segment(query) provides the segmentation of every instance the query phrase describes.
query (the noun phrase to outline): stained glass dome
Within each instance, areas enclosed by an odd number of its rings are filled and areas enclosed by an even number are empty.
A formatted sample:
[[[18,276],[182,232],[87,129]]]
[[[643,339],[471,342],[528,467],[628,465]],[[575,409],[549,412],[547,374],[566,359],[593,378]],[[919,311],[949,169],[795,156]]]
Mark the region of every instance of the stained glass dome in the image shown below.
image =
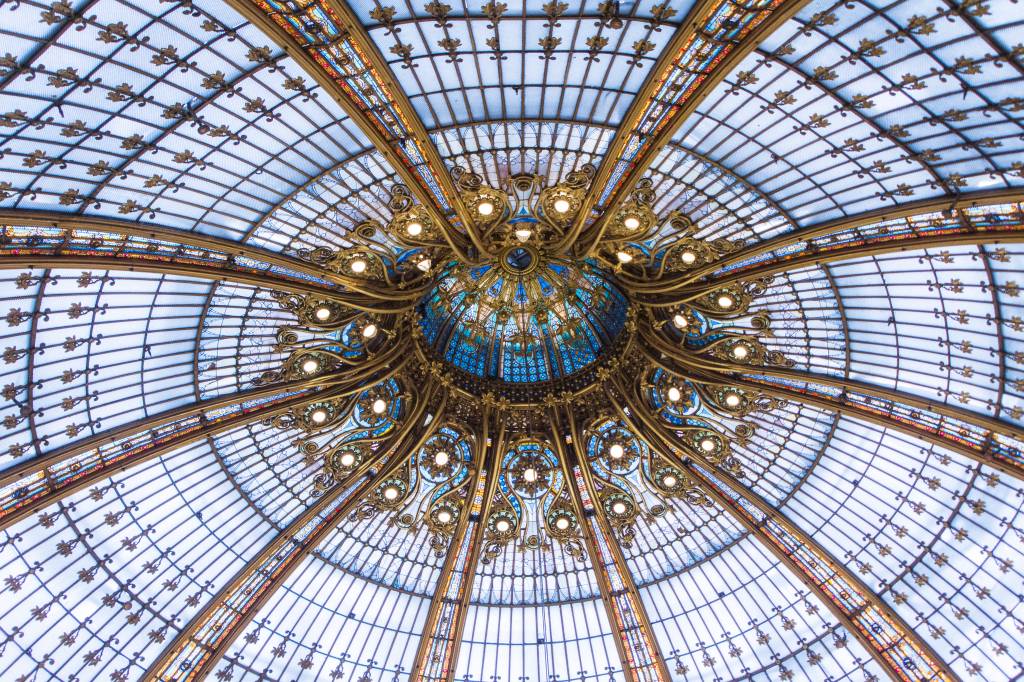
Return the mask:
[[[1016,0],[677,0],[419,0],[0,0],[0,678],[3,682],[148,681],[535,682],[1012,682],[1024,677],[1024,146],[1024,4]]]
[[[508,382],[543,382],[564,378],[592,364],[609,347],[615,344],[625,323],[628,306],[625,296],[599,267],[591,263],[576,264],[546,259],[533,249],[515,245],[504,252],[497,263],[470,268],[453,263],[439,276],[439,281],[421,305],[421,324],[426,341],[440,358],[477,377]]]

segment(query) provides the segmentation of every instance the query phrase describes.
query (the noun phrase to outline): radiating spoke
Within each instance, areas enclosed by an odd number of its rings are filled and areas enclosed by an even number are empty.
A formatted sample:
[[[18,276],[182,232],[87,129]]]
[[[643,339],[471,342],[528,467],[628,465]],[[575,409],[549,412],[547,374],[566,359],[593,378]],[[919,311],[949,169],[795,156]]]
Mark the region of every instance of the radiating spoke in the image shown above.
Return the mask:
[[[485,426],[479,441],[481,452],[477,454],[477,472],[455,532],[452,537],[437,583],[409,679],[414,681],[449,682],[453,680],[472,590],[487,526],[488,515],[496,492],[505,440],[505,430],[503,426],[492,436],[495,420],[492,414],[484,417]]]
[[[126,470],[193,443],[261,420],[270,418],[307,403],[316,390],[289,385],[249,394],[237,394],[232,402],[216,400],[200,409],[190,408],[176,418],[155,418],[152,426],[146,420],[104,433],[40,457],[31,459],[3,472],[4,485],[0,490],[0,530],[51,505],[73,493]],[[297,388],[301,389],[297,395],[287,395]],[[254,405],[247,404],[254,398],[261,401]]]
[[[623,670],[628,680],[635,682],[668,682],[671,678],[656,639],[648,616],[621,549],[605,517],[595,505],[595,500],[599,499],[582,447],[581,434],[571,413],[566,415],[573,448],[568,452],[562,441],[566,433],[558,416],[552,415],[551,430],[552,441],[558,453],[576,516],[579,520],[592,567],[595,572],[614,637]]]
[[[671,463],[690,476],[709,497],[730,514],[802,581],[859,641],[895,680],[911,680],[918,682],[958,679],[945,662],[898,613],[839,561],[766,500],[743,484],[731,474],[720,470],[650,414],[635,394],[616,381],[615,388],[625,402],[608,393],[623,420]]]
[[[823,251],[849,244],[879,242],[888,236],[902,244],[903,240],[934,236],[946,233],[956,235],[965,231],[972,232],[982,239],[990,232],[997,234],[1003,221],[1019,220],[1024,191],[1013,189],[971,192],[952,197],[941,197],[909,202],[794,230],[766,240],[754,242],[727,255],[720,260],[688,274],[694,279],[719,271],[731,273],[734,269],[774,262],[788,255],[799,254],[809,249]],[[1000,220],[989,220],[990,214]]]
[[[754,375],[721,377],[722,381],[738,387],[748,387],[766,394],[825,409],[880,425],[945,448],[1024,481],[1024,431],[1017,425],[954,406],[854,380],[783,369],[767,369]]]
[[[690,356],[649,334],[644,338],[644,346],[653,361],[678,376],[690,376],[713,383],[733,386],[825,409],[874,423],[945,448],[1020,479],[1024,479],[1024,429],[1013,423],[941,402],[857,380],[778,367],[758,367],[734,366]]]
[[[1013,190],[966,195],[956,200],[930,200],[912,203],[898,209],[886,209],[805,228],[728,252],[722,256],[689,269],[665,272],[655,256],[655,267],[621,271],[620,275],[623,283],[639,301],[652,306],[668,307],[682,303],[695,296],[700,296],[712,287],[718,288],[822,264],[909,250],[942,248],[979,244],[1018,243],[1024,240],[1024,193]]]
[[[324,400],[351,396],[401,370],[409,359],[400,346],[393,347],[343,374],[313,380],[284,383],[269,387],[270,391],[236,394],[235,401],[214,400],[201,410],[190,409],[175,418],[156,416],[153,424],[141,421],[139,431],[129,427],[119,428],[58,451],[21,463],[3,473],[4,488],[0,490],[0,530],[77,491],[110,477],[114,472],[123,471],[203,439],[233,430],[258,421],[270,419],[306,405],[313,399]],[[261,401],[250,405],[254,395]]]
[[[952,681],[959,679],[935,651],[887,604],[841,562],[803,532],[782,513],[726,474],[716,475],[710,470],[690,462],[684,469],[718,505],[727,511],[815,593],[826,606],[897,680],[933,681],[938,680]]]
[[[714,266],[717,270],[708,280],[716,286],[724,286],[738,281],[770,276],[819,264],[867,257],[902,251],[985,244],[1018,243],[1024,241],[1024,192],[1006,192],[991,196],[992,204],[979,197],[974,203],[964,198],[952,208],[949,201],[932,203],[930,209],[925,206],[909,215],[866,222],[863,218],[846,221],[834,221],[821,226],[812,227],[738,251]]]
[[[68,216],[57,213],[9,210],[0,212],[0,225],[4,226],[0,247],[0,268],[91,268],[180,274],[198,278],[232,282],[298,294],[314,294],[327,297],[351,308],[383,313],[398,312],[411,308],[423,292],[423,283],[405,282],[401,288],[367,277],[358,277],[333,271],[318,263],[223,239],[165,227],[99,218]]]
[[[146,439],[146,434],[163,433],[167,435],[203,421],[202,415],[215,411],[286,395],[293,392],[310,392],[318,385],[314,380],[300,380],[282,384],[270,385],[243,392],[224,395],[187,404],[110,429],[103,430],[90,437],[75,441],[65,446],[19,462],[0,471],[0,489],[57,464],[80,461],[79,457],[91,451],[109,449],[112,454],[117,443],[134,442]]]
[[[727,0],[698,1],[667,45],[638,92],[604,155],[595,180],[565,244],[573,246],[577,254],[587,254],[601,238],[609,219],[613,218],[665,145],[669,143],[683,122],[741,60],[778,26],[796,13],[807,0],[764,0],[748,3],[738,3]],[[594,220],[593,209],[600,209],[601,215]]]
[[[382,441],[371,458],[366,458],[344,481],[335,483],[301,513],[228,581],[192,619],[149,668],[144,679],[178,682],[207,679],[217,664],[262,606],[270,600],[306,556],[310,553],[382,482],[432,435],[443,410],[443,405],[427,427],[422,424],[433,392],[427,390],[416,402],[403,424]]]
[[[230,4],[283,47],[330,93],[390,164],[428,212],[431,218],[445,233],[454,252],[466,261],[468,246],[484,252],[483,243],[452,179],[418,115],[371,38],[346,3],[338,0],[227,0]],[[451,225],[459,225],[464,232],[454,229]]]

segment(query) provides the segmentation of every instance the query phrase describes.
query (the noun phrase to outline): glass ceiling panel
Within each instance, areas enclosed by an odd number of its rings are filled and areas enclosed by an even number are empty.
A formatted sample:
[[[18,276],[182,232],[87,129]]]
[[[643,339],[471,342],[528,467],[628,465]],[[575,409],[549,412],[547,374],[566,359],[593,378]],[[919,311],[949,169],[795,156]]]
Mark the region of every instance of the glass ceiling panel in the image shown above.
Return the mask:
[[[646,586],[683,571],[695,564],[717,554],[743,536],[744,531],[718,508],[706,508],[683,504],[673,504],[663,516],[636,528],[636,536],[631,546],[622,548],[637,586]]]
[[[50,270],[37,269],[23,272],[8,270],[0,278],[0,295],[8,312],[2,342],[6,352],[0,380],[6,386],[1,414],[6,427],[0,437],[0,450],[5,454],[3,467],[126,423],[195,401],[193,367],[202,310],[211,289],[210,282],[180,277],[123,272]]]
[[[281,529],[309,504],[314,476],[319,472],[319,468],[305,462],[294,443],[297,433],[293,430],[271,430],[256,424],[238,430],[227,436],[215,438],[214,442],[226,468],[241,494],[245,496],[256,512]]]
[[[884,675],[860,644],[839,625],[829,611],[755,540],[747,536],[710,562],[699,562],[688,572],[639,590],[674,680],[739,679],[800,679],[863,680],[866,674]],[[795,677],[787,678],[783,670],[789,670]]]
[[[755,301],[754,310],[768,315],[772,322],[773,337],[764,340],[767,345],[783,353],[794,362],[794,368],[837,374],[841,374],[846,366],[848,349],[847,329],[833,281],[822,272],[815,271],[813,277],[805,273],[786,273],[775,278],[764,295]],[[788,313],[797,308],[801,313],[796,316]]]
[[[268,291],[227,283],[216,285],[210,293],[196,359],[196,371],[199,393],[203,399],[253,389],[253,382],[264,372],[278,369],[286,354],[273,351],[278,327],[296,322],[295,316],[283,310]]]
[[[233,680],[281,679],[298,675],[312,679],[356,681],[362,679],[403,679],[401,672],[410,670],[430,601],[401,591],[374,584],[339,570],[317,558],[309,558],[302,563],[273,600],[256,614],[254,621],[235,642],[217,669],[219,675],[230,675]]]
[[[939,448],[932,448],[869,424],[843,418],[819,465],[786,505],[786,512],[837,557],[845,560],[899,612],[907,622],[915,626],[964,679],[1007,680],[1018,675],[1023,654],[1018,633],[1024,622],[1005,607],[1018,598],[1024,554],[1014,539],[1021,537],[1023,499],[1013,491],[1019,486],[987,468]]]
[[[751,181],[803,225],[936,195],[1024,184],[1018,165],[1024,122],[1019,97],[1023,80],[1021,67],[1009,58],[1008,46],[979,33],[971,17],[960,16],[955,9],[924,7],[910,2],[875,7],[868,2],[811,2],[742,62],[682,127],[674,140],[684,147],[701,153]],[[1010,26],[1019,11],[987,14],[989,23]]]
[[[19,40],[18,64],[0,66],[0,141],[6,152],[0,160],[0,207],[53,210],[143,220],[242,240],[252,225],[304,182],[370,147],[338,106],[279,48],[219,0],[182,10],[178,5],[109,0],[79,1],[71,6],[87,18],[74,21],[48,5],[29,1],[10,6],[1,35],[12,41],[26,26],[47,28],[29,42]]]
[[[1022,310],[1017,279],[1022,260],[1022,249],[1012,246],[963,247],[902,253],[841,262],[827,266],[827,275],[839,292],[849,340],[850,377],[1020,423],[1024,407],[1024,384],[1019,383],[1024,362],[1020,346]],[[788,275],[815,284],[825,282],[826,274],[816,268]],[[812,355],[809,369],[836,375],[840,374],[835,365]]]
[[[13,680],[24,674],[54,679],[140,679],[148,665],[208,598],[270,538],[271,527],[249,511],[246,504],[235,492],[208,443],[202,442],[118,475],[105,484],[73,495],[36,518],[28,519],[3,532],[0,548],[0,573],[5,577],[0,677]]]
[[[321,472],[320,463],[307,461],[294,442],[301,433],[294,429],[271,429],[255,424],[215,440],[219,453],[238,490],[262,517],[281,529],[309,504],[312,498],[314,477]],[[403,590],[428,598],[432,595],[441,561],[431,550],[428,532],[421,527],[413,530],[396,529],[387,513],[349,519],[320,545],[317,555],[336,569],[351,573],[383,587]]]
[[[603,7],[599,0],[547,3],[537,0],[450,5],[442,2],[423,3],[358,0],[353,7],[428,129],[483,121],[553,119],[616,126],[659,55],[694,2],[688,0],[676,3],[626,2]],[[443,155],[449,152],[439,143]]]
[[[287,355],[274,350],[278,327],[295,322],[294,314],[283,312],[269,293],[248,287],[225,284],[219,286],[211,298],[203,330],[197,370],[202,397],[230,394],[252,388],[252,381],[265,371],[278,368]],[[309,504],[315,478],[322,470],[319,462],[306,459],[295,443],[298,430],[278,429],[255,423],[215,439],[216,446],[239,491],[245,496],[256,512],[280,529]],[[394,533],[384,515],[345,524],[334,537],[323,542],[318,554],[332,565],[387,587],[397,587],[427,597],[431,596],[439,560],[429,550],[428,538],[422,533]]]
[[[352,246],[351,233],[361,222],[372,220],[386,224],[391,218],[391,213],[386,207],[390,189],[400,180],[380,154],[375,152],[366,152],[340,162],[328,172],[313,179],[287,196],[253,227],[251,239],[253,244],[274,250],[287,249],[291,251],[321,247],[342,248]]]
[[[596,680],[619,679],[621,667],[604,607],[598,599],[557,605],[520,608],[502,608],[470,607],[454,678],[471,682],[490,682],[494,680]]]
[[[806,477],[827,443],[835,416],[831,413],[790,404],[785,409],[766,414],[752,415],[748,421],[756,430],[748,443],[733,445],[733,452],[742,463],[746,472],[745,484],[776,504],[784,501]],[[718,508],[707,509],[680,502],[670,504],[665,514],[636,525],[636,537],[630,546],[624,546],[623,550],[635,581],[640,588],[689,570],[696,564],[719,554],[745,534],[728,515],[724,516]]]
[[[334,248],[349,246],[351,230],[364,221],[389,222],[392,213],[386,207],[388,192],[398,179],[375,152],[340,162],[335,168],[294,192],[253,229],[252,243],[274,250],[293,250],[323,246]],[[510,176],[521,173],[537,173],[553,184],[587,163],[598,164],[614,129],[595,125],[575,125],[553,121],[511,122],[448,128],[434,134],[447,163],[464,167],[481,175],[490,186],[501,187]],[[744,238],[793,229],[785,213],[751,186],[703,157],[673,147],[673,152],[660,160],[651,173],[656,194],[655,209],[662,215],[676,209],[685,213],[700,226],[699,236]]]

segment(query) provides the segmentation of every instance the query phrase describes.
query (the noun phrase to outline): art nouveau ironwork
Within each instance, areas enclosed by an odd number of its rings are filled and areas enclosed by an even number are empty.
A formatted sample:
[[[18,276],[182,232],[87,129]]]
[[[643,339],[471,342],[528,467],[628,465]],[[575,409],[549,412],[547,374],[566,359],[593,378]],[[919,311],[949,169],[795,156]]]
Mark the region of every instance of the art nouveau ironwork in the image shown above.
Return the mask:
[[[819,2],[567,3],[397,6],[325,0],[218,0],[135,6],[121,0],[39,3],[7,3],[0,71],[0,277],[8,304],[0,504],[3,593],[17,601],[0,623],[0,677],[15,679],[226,679],[471,680],[893,679],[902,680],[1013,679],[1024,671],[1019,587],[1024,533],[1024,314],[1017,302],[1024,240],[1022,54],[1007,37],[1024,22],[1016,3],[950,2],[938,8]]]

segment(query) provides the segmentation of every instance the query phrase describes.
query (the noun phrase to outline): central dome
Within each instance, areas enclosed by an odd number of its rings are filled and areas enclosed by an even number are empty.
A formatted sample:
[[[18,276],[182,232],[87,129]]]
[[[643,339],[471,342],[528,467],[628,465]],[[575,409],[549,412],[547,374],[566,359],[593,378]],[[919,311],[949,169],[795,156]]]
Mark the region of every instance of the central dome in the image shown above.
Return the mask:
[[[618,337],[625,324],[629,303],[607,273],[590,261],[573,261],[545,255],[530,245],[514,245],[504,250],[493,262],[473,268],[454,262],[445,267],[436,284],[420,304],[420,323],[427,343],[433,350],[435,356],[475,377],[515,383],[542,382],[565,378],[593,364]]]

